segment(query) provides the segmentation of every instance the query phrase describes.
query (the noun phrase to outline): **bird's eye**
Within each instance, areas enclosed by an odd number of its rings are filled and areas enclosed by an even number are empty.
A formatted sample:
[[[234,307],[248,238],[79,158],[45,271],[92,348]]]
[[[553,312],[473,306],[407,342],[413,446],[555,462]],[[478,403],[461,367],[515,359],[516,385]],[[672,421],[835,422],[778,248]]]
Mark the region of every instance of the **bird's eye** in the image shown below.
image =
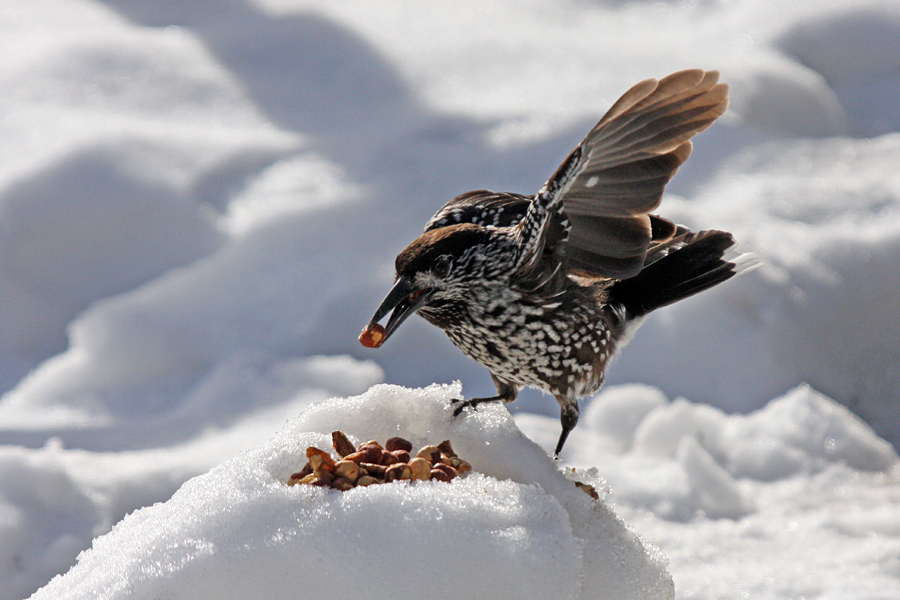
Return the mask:
[[[451,259],[449,255],[441,255],[436,261],[432,271],[435,276],[442,278],[446,276],[449,273],[451,264]]]

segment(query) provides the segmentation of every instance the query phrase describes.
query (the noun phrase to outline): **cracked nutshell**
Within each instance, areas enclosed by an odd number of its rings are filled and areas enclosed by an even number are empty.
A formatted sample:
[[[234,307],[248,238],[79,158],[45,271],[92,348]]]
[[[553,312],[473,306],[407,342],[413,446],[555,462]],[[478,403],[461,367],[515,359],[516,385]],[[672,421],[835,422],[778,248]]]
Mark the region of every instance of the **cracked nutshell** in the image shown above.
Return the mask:
[[[333,431],[332,436],[333,448],[340,458],[335,460],[328,451],[309,446],[306,451],[307,462],[301,470],[291,475],[287,482],[290,486],[301,484],[325,487],[345,491],[358,487],[404,480],[434,480],[447,482],[472,470],[471,464],[457,456],[448,439],[437,445],[424,445],[416,454],[412,456],[413,444],[404,438],[392,437],[383,445],[376,441],[367,441],[357,448],[342,431]]]

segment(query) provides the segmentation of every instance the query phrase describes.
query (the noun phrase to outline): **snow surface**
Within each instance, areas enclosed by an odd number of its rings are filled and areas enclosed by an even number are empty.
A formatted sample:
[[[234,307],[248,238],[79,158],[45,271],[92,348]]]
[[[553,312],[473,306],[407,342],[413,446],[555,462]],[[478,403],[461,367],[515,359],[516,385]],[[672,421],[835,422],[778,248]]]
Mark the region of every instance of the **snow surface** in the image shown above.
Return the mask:
[[[800,386],[749,415],[728,415],[716,408],[679,399],[670,402],[660,390],[639,384],[610,387],[589,402],[584,418],[588,425],[573,432],[572,446],[563,450],[567,465],[596,465],[612,490],[606,500],[639,534],[659,545],[668,557],[678,598],[856,598],[887,599],[900,597],[900,461],[894,448],[851,412],[806,386]],[[546,448],[555,441],[553,422],[546,417],[521,413],[516,419],[523,432]]]
[[[672,584],[659,551],[646,550],[610,509],[573,485],[542,449],[519,433],[508,412],[499,407],[465,420],[453,419],[449,402],[460,390],[435,386],[419,392],[381,384],[362,396],[319,403],[291,422],[270,441],[188,482],[167,502],[134,512],[83,555],[76,567],[41,590],[34,598],[245,598],[252,597],[361,598],[672,598]],[[344,430],[356,443],[403,434],[417,447],[451,438],[456,452],[470,461],[477,473],[451,482],[402,482],[354,489],[346,493],[309,486],[287,487],[287,477],[306,462],[305,447],[330,448],[330,430]]]
[[[895,448],[900,446],[900,183],[900,5],[895,0],[559,1],[220,0],[214,8],[199,0],[29,0],[0,7],[0,393],[0,600],[24,598],[75,563],[75,556],[132,511],[168,499],[188,480],[222,464],[163,507],[135,514],[177,513],[185,496],[233,488],[246,491],[247,523],[231,522],[250,540],[265,535],[255,507],[287,507],[266,470],[277,458],[255,460],[289,434],[305,440],[304,409],[387,382],[416,388],[459,380],[467,397],[492,393],[491,380],[430,325],[412,319],[377,353],[360,347],[355,338],[390,285],[393,257],[444,201],[471,188],[533,192],[618,95],[638,80],[690,67],[719,69],[733,91],[727,116],[697,139],[694,154],[669,187],[661,212],[695,228],[727,228],[767,266],[652,316],[610,369],[607,392],[587,403],[563,464],[596,469],[612,488],[606,504],[667,555],[678,598],[900,598],[900,498]],[[526,392],[513,407],[517,426],[547,450],[559,428],[555,401]],[[526,505],[496,517],[497,531],[518,519],[540,536],[555,526],[534,516],[559,498],[545,472]],[[492,466],[491,497],[531,479],[505,475]],[[180,553],[220,570],[218,544]],[[137,520],[133,517],[96,544],[110,552]],[[174,542],[147,519],[145,535]],[[213,523],[191,521],[191,528],[213,534]],[[561,552],[558,559],[574,570],[581,562]],[[125,554],[149,560],[138,543]],[[478,517],[488,524],[492,507],[483,504]],[[200,586],[187,569],[177,581]]]

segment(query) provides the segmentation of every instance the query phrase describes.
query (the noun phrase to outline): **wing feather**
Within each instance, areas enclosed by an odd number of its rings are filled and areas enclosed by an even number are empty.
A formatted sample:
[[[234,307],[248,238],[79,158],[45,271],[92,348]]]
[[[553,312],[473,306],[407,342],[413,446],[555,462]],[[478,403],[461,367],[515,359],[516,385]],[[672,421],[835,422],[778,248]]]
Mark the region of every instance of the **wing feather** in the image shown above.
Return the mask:
[[[689,70],[675,73],[661,80],[646,80],[629,89],[610,109],[581,143],[577,150],[588,157],[563,189],[561,201],[570,224],[565,252],[573,270],[596,276],[621,279],[635,275],[641,269],[645,255],[654,238],[650,214],[660,203],[665,186],[690,155],[692,148],[690,139],[708,126],[726,110],[728,99],[728,86],[718,82],[718,73],[714,71]],[[553,176],[559,178],[562,168]]]
[[[636,84],[619,98],[543,187],[538,197],[547,207],[562,204],[562,211],[547,210],[548,218],[556,220],[540,228],[542,238],[535,248],[543,249],[523,263],[522,279],[528,280],[530,270],[535,279],[544,281],[543,272],[556,272],[556,265],[543,263],[566,259],[569,270],[583,276],[622,279],[636,275],[644,265],[649,250],[685,231],[669,221],[650,213],[659,206],[666,185],[692,152],[691,138],[711,125],[726,109],[728,102],[728,85],[718,82],[718,72],[693,69],[678,72],[659,80],[649,79]],[[536,197],[478,190],[458,196],[442,207],[426,225],[426,231],[459,223],[472,223],[485,226],[508,227],[520,225]]]

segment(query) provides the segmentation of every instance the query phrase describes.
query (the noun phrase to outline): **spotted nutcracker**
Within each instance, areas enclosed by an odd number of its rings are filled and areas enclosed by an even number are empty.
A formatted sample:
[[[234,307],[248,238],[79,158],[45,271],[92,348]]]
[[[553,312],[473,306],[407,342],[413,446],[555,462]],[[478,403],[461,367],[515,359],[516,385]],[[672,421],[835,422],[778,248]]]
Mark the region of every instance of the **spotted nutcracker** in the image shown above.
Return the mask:
[[[730,233],[714,230],[695,232],[649,212],[659,206],[665,185],[692,152],[691,138],[711,125],[727,108],[728,90],[715,71],[685,70],[659,80],[648,79],[626,91],[534,196],[478,190],[462,194],[442,207],[425,226],[425,231],[396,257],[396,282],[359,338],[366,347],[380,347],[406,318],[415,312],[442,329],[459,349],[491,371],[498,395],[459,402],[454,414],[488,401],[512,402],[525,385],[551,393],[560,404],[562,431],[554,453],[558,455],[579,417],[578,399],[601,388],[609,360],[648,313],[723,282],[754,261],[746,254],[730,260],[735,241]],[[391,312],[386,327],[378,322]]]

